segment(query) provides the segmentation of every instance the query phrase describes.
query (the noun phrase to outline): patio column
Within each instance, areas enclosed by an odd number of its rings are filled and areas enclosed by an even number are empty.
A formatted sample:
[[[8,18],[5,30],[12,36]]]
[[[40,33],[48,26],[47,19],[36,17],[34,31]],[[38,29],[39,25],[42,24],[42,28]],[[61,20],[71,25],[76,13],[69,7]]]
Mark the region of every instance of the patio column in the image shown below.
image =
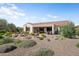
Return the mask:
[[[41,33],[39,31],[39,27],[38,26],[37,33]]]
[[[47,33],[47,28],[44,28],[44,32]]]
[[[24,32],[26,32],[26,26],[23,27]]]
[[[54,34],[54,24],[52,27],[52,34]]]
[[[30,26],[30,32],[28,33],[33,33],[33,28],[34,27]]]

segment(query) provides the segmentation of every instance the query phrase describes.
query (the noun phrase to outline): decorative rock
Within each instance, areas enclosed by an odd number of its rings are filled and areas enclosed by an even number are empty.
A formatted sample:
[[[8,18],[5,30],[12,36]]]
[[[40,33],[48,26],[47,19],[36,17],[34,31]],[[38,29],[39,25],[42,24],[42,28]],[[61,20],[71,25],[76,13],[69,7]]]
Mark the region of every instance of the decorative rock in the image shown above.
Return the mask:
[[[7,44],[3,44],[5,45],[0,46],[0,53],[4,53],[9,52],[17,48],[15,45]]]

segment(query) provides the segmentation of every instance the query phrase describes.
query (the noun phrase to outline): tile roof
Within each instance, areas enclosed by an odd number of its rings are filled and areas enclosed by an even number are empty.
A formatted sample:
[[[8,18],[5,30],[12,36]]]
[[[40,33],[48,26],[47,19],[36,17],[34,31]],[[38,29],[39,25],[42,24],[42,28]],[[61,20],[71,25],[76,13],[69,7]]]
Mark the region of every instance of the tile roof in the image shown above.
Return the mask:
[[[66,20],[64,21],[58,21],[48,22],[36,23],[28,23],[30,24],[34,27],[46,27],[55,25],[56,26],[61,26],[65,25],[69,23],[70,22]]]

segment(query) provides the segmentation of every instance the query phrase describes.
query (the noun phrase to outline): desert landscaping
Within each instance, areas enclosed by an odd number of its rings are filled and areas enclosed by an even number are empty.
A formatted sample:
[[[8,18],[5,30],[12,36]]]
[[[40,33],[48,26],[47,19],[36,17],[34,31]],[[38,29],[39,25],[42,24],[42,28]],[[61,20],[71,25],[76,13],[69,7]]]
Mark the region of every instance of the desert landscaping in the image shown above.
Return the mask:
[[[51,31],[53,31],[53,34],[47,33],[44,32],[43,29],[38,31],[40,32],[38,33],[34,32],[33,33],[31,29],[30,32],[25,31],[24,32],[22,27],[16,27],[14,24],[10,23],[12,24],[8,23],[5,19],[0,19],[0,56],[78,56],[79,54],[79,27],[75,27],[74,24],[75,23],[69,22],[66,24],[62,26],[59,26],[58,28],[60,28],[60,29],[59,31],[55,30],[57,29],[57,27]],[[60,22],[57,22],[57,26],[61,24],[60,23]]]
[[[48,49],[52,51],[53,53],[54,54],[49,53],[48,56],[52,56],[50,55],[55,56],[79,56],[79,48],[76,47],[76,44],[79,43],[79,39],[70,39],[66,38],[62,40],[57,38],[58,36],[59,35],[55,35],[51,36],[53,35],[48,35],[45,39],[41,40],[39,38],[35,38],[33,35],[31,39],[25,39],[24,41],[28,40],[32,40],[36,42],[35,46],[31,47],[27,48],[29,47],[22,48],[24,47],[18,48],[15,49],[15,50],[5,53],[0,53],[0,56],[37,56],[35,55],[36,53],[38,57],[39,56],[40,52],[39,52],[42,48],[43,49]],[[38,51],[39,53],[38,55]],[[49,41],[49,39],[50,39],[50,40]],[[40,56],[41,56],[41,55],[40,54]]]

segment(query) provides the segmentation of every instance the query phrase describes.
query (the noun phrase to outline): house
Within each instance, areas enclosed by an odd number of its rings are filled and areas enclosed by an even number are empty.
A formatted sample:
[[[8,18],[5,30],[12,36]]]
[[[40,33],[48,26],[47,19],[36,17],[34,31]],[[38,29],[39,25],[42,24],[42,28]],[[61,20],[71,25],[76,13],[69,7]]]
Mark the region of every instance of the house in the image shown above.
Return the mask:
[[[75,28],[79,28],[79,25],[78,25],[76,26],[75,27]]]
[[[65,25],[71,22],[69,21],[56,21],[52,22],[48,22],[36,23],[28,23],[23,26],[25,32],[28,31],[26,32],[33,33],[40,33],[53,34],[58,34],[60,30],[60,27]]]

